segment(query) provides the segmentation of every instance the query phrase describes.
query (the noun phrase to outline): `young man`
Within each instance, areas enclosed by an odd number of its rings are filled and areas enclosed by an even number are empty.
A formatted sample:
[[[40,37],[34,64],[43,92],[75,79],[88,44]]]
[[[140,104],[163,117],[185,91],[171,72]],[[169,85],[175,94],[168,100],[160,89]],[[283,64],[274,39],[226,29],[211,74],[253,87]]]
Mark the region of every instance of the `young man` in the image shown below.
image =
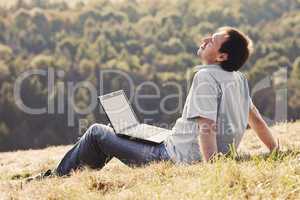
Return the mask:
[[[228,153],[230,144],[238,147],[248,123],[252,127],[264,144],[268,147],[270,151],[277,147],[269,129],[254,105],[252,103],[249,93],[247,81],[243,74],[238,71],[247,60],[250,54],[251,42],[243,33],[236,29],[229,27],[224,27],[219,29],[211,36],[203,39],[197,54],[201,59],[204,65],[200,67],[198,71],[193,78],[193,82],[186,100],[181,118],[177,119],[176,123],[172,130],[173,134],[166,139],[162,144],[156,145],[148,144],[119,137],[114,134],[113,129],[108,126],[97,124],[92,125],[75,145],[66,154],[60,162],[55,170],[55,174],[60,176],[67,175],[73,170],[79,169],[83,166],[88,166],[95,169],[101,169],[108,161],[114,157],[119,159],[126,164],[138,166],[146,164],[152,161],[171,160],[176,163],[191,163],[195,161],[209,161],[217,152]],[[39,177],[49,176],[52,171],[48,171]]]

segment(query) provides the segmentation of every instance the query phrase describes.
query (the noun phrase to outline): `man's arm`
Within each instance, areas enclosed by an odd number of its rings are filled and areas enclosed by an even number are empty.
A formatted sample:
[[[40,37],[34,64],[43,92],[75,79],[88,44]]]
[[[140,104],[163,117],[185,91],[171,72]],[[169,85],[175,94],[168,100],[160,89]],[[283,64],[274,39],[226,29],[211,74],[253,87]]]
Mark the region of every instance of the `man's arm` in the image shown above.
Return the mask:
[[[200,117],[199,119],[198,117],[199,131],[200,129],[199,136],[199,144],[200,146],[203,159],[205,162],[209,161],[217,152],[216,130],[216,129],[214,121],[209,119]]]
[[[269,128],[257,109],[252,103],[252,105],[249,114],[249,123],[250,127],[254,130],[260,139],[268,148],[271,151],[277,148],[278,148],[278,146],[275,141],[273,137]]]

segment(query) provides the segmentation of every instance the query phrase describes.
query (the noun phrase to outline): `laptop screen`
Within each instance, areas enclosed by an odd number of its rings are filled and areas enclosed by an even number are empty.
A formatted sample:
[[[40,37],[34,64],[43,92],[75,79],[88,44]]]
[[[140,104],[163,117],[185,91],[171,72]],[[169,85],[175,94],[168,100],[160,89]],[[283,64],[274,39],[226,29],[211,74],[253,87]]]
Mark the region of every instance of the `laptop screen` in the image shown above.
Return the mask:
[[[136,125],[139,124],[127,99],[123,91],[119,91],[114,93],[100,97],[100,99],[101,103],[104,108],[105,111],[116,132],[119,133],[124,130],[128,128]]]

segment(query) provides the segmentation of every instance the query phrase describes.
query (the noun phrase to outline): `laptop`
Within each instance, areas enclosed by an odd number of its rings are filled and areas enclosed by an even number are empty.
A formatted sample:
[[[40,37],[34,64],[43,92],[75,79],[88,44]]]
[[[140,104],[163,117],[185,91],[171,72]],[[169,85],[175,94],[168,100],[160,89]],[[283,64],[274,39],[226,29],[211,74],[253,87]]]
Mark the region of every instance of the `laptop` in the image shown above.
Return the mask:
[[[114,92],[98,97],[99,102],[107,116],[114,131],[118,135],[126,136],[130,137],[134,139],[138,139],[155,143],[161,143],[171,134],[170,130],[150,125],[141,123],[138,120],[125,94],[123,90],[118,91]]]

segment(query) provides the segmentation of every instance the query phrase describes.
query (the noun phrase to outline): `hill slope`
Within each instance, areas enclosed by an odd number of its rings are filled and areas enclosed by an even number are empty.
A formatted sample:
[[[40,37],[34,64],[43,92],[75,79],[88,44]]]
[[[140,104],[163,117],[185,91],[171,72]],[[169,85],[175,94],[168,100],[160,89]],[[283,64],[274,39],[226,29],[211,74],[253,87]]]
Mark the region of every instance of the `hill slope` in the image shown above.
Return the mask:
[[[265,157],[261,155],[267,151],[258,140],[251,130],[247,131],[239,150],[242,159],[238,161],[228,158],[222,158],[211,165],[201,163],[189,166],[176,166],[170,163],[155,163],[149,166],[134,169],[127,167],[117,160],[112,161],[100,171],[87,169],[81,172],[75,172],[71,178],[54,178],[40,182],[23,183],[21,178],[37,173],[42,170],[54,167],[70,146],[51,147],[39,150],[9,152],[0,154],[0,199],[124,199],[246,199],[300,199],[300,166],[299,162],[300,122],[277,125],[272,128],[280,140],[282,149],[285,153]],[[250,156],[246,156],[246,151]]]
[[[66,2],[70,5],[72,6],[79,2],[87,2],[90,0],[73,0],[70,2],[69,0],[69,2],[66,0],[49,0],[47,1],[52,3],[61,2]],[[8,8],[16,4],[17,0],[9,0],[11,1],[0,0],[0,6],[3,7]],[[23,2],[32,2],[32,0],[26,0]]]

